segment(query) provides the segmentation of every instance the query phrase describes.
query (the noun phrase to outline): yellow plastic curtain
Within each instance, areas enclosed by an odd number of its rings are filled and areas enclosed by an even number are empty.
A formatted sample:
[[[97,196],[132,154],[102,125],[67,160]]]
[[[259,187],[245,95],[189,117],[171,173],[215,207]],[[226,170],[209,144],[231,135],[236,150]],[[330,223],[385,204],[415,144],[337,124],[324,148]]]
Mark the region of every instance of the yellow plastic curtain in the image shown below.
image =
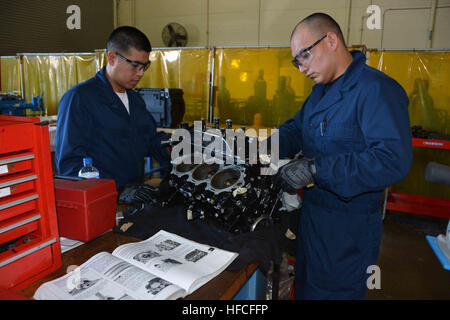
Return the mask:
[[[107,62],[107,54],[106,49],[102,49],[104,50],[96,50],[95,55],[96,53],[96,61],[97,71],[98,71],[104,66],[106,66]]]
[[[292,58],[290,48],[225,48],[216,50],[215,55],[214,90],[214,116],[220,118],[222,124],[226,119],[230,119],[236,124],[257,128],[278,126],[296,113],[312,90],[313,81],[303,76],[291,63]]]
[[[25,98],[29,102],[31,102],[32,97],[42,95],[45,109],[47,115],[56,115],[59,101],[66,91],[75,85],[94,76],[97,69],[97,60],[95,54],[81,55],[64,55],[23,55],[22,59],[23,67],[23,77]]]
[[[450,91],[448,90],[450,81],[450,52],[416,51],[375,51],[370,52],[369,61],[370,65],[386,73],[398,81],[406,91],[410,99],[409,110],[411,125],[421,125],[425,130],[432,131],[436,131],[442,133],[450,133]]]
[[[179,88],[183,90],[183,98],[185,102],[185,112],[183,120],[188,122],[208,118],[209,94],[209,85],[211,58],[212,56],[211,50],[205,49],[179,49],[177,50],[156,50],[152,51],[150,56],[151,66],[146,72],[144,76],[138,84],[138,88]]]
[[[290,48],[284,48],[206,49],[155,49],[150,56],[152,65],[139,84],[138,88],[181,88],[186,106],[184,121],[193,121],[209,117],[210,78],[213,54],[215,54],[215,72],[213,94],[214,115],[222,119],[222,123],[229,118],[237,124],[267,127],[279,126],[287,119],[295,114],[311,91],[314,83],[302,75],[292,66]],[[25,98],[30,101],[33,96],[43,94],[44,104],[48,115],[56,115],[59,101],[63,94],[74,85],[90,78],[107,63],[106,50],[96,50],[95,53],[64,55],[38,55],[26,54],[22,56]],[[9,77],[2,72],[2,76],[11,81]]]
[[[289,47],[282,48],[229,48],[215,49],[214,92],[214,116],[220,118],[222,124],[228,119],[232,120],[233,124],[250,126],[254,128],[279,126],[296,113],[301,107],[311,92],[314,82],[303,75],[292,64],[292,53]],[[359,49],[365,51],[365,47],[352,47],[348,50]]]
[[[449,88],[450,78],[450,52],[432,51],[371,51],[369,57],[369,65],[382,71],[398,81],[409,96],[409,111],[411,126],[422,126],[423,130],[446,134],[450,134],[450,92]],[[392,191],[444,198],[450,198],[450,187],[425,181],[424,174],[427,163],[433,161],[450,166],[450,150],[445,150],[422,148],[416,147],[413,151],[413,164],[409,174],[402,182],[393,186]]]
[[[20,76],[19,59],[14,56],[9,56],[7,57],[0,57],[0,92],[5,93],[16,92],[20,92]]]

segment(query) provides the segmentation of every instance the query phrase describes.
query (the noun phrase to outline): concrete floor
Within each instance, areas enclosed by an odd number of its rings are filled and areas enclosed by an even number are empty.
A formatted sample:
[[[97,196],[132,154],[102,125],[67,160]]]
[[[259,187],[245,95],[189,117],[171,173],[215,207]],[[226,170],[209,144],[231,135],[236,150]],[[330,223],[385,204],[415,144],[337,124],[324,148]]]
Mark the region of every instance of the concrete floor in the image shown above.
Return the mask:
[[[367,299],[372,300],[388,299],[401,300],[406,299],[435,300],[450,299],[450,271],[445,270],[426,240],[425,235],[435,236],[445,232],[448,220],[426,216],[395,212],[387,212],[384,222],[383,236],[380,251],[378,263],[381,273],[381,289],[368,290]]]
[[[380,268],[381,289],[368,290],[366,300],[450,300],[450,271],[444,269],[425,237],[427,235],[436,236],[445,232],[449,220],[427,216],[396,212],[387,212],[383,224],[383,234],[379,257],[377,264]],[[292,268],[288,270],[287,260],[284,258],[280,274],[280,300],[289,300],[290,296],[294,273]],[[269,289],[270,291],[271,279],[269,275]],[[268,295],[269,300],[272,295]]]

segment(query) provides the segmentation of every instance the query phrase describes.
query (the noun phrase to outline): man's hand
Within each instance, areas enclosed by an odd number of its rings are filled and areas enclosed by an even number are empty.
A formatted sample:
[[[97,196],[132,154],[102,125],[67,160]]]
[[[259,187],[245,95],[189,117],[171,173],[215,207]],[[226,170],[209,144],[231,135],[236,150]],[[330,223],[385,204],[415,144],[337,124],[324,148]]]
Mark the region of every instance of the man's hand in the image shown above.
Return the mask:
[[[281,185],[282,189],[286,192],[290,194],[295,194],[298,190],[314,183],[313,177],[316,172],[313,159],[301,158],[303,159],[294,160],[281,167],[278,171],[274,178],[274,183]]]
[[[283,205],[282,208],[283,208],[288,212],[290,212],[298,209],[301,207],[302,201],[298,193],[292,194],[286,193],[288,192],[283,192],[281,197],[281,201]]]
[[[154,204],[150,203],[138,203],[122,211],[123,217],[126,218],[131,218],[135,217],[152,208]]]
[[[138,184],[134,185],[126,186],[120,193],[118,200],[119,203],[130,204],[151,203],[155,203],[158,193],[158,189],[157,189],[145,184]]]

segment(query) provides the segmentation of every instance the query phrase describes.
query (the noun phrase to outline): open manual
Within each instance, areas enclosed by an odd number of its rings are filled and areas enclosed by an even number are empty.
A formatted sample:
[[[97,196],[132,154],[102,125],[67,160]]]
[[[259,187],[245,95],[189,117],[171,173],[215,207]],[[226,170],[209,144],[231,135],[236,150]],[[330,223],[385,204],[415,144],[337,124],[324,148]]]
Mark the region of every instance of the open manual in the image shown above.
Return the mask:
[[[54,300],[58,299],[73,300],[115,300],[151,299],[160,300],[178,299],[191,293],[221,273],[239,254],[197,243],[171,233],[162,230],[146,240],[122,245],[116,248],[112,254],[105,252],[98,253],[80,266],[64,276],[41,285],[35,293],[34,298],[41,300]]]

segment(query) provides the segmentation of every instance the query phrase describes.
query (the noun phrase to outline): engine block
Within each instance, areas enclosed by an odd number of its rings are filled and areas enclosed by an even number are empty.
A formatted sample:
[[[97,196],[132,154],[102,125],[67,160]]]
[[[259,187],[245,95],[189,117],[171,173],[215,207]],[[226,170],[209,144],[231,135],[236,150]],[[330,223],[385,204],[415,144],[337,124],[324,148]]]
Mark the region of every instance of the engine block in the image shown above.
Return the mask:
[[[204,162],[196,164],[192,162],[193,154],[186,154],[172,160],[173,165],[168,180],[172,195],[181,195],[187,210],[186,215],[187,219],[211,219],[218,223],[223,229],[235,234],[254,231],[267,225],[278,222],[282,208],[280,187],[273,185],[273,176],[261,174],[261,169],[266,166],[259,161],[255,162],[249,161],[248,152],[243,160],[234,154],[235,161],[229,165],[225,160],[214,163]],[[168,206],[175,197],[171,197],[163,204]],[[216,138],[225,140],[224,136],[217,135]],[[252,142],[247,138],[245,142],[247,146]],[[203,146],[203,150],[208,146]]]

